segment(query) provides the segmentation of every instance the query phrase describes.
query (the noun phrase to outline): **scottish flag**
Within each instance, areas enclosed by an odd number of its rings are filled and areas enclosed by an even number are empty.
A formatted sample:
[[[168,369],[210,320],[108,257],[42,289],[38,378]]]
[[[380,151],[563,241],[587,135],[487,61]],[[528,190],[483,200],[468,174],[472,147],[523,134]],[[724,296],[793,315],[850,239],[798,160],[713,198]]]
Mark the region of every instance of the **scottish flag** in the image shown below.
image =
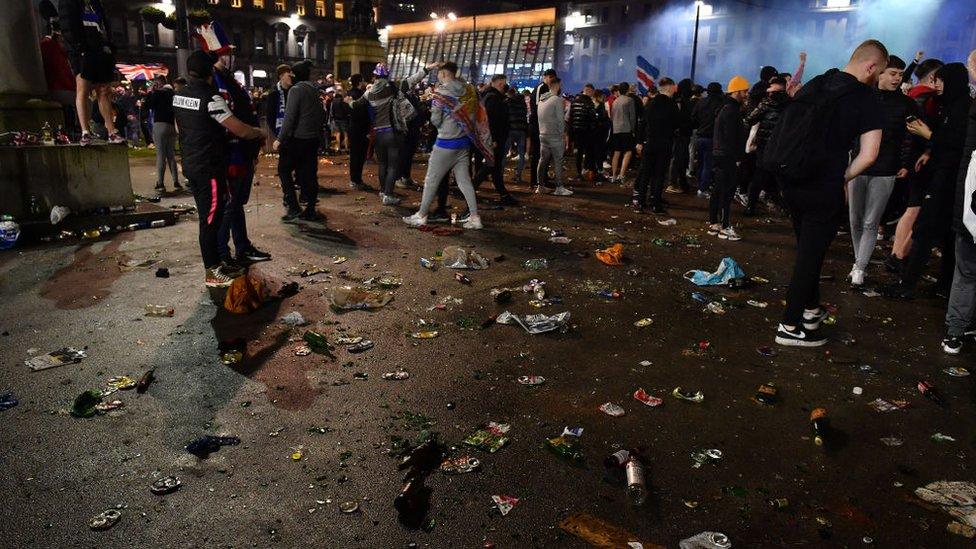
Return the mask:
[[[659,77],[660,72],[658,68],[652,65],[643,57],[638,55],[636,59],[637,66],[636,71],[638,90],[641,96],[646,94],[651,86],[655,84],[655,80]]]

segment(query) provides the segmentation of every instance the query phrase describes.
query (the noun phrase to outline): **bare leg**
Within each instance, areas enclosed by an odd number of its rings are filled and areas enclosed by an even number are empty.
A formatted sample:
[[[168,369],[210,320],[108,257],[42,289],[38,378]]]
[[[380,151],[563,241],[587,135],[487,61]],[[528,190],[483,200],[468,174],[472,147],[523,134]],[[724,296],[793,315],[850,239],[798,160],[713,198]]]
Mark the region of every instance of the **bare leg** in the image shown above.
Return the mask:
[[[618,175],[619,178],[623,179],[626,173],[633,154],[631,151],[623,152],[623,157]]]
[[[614,151],[612,156],[611,165],[611,180],[619,175],[620,175],[619,168],[620,168],[621,152],[619,151]]]
[[[75,105],[78,117],[78,120],[82,133],[90,133],[90,108],[91,104],[90,100],[91,86],[89,82],[78,75],[76,78],[76,94]]]
[[[98,103],[100,112],[104,120],[104,123],[109,135],[118,133],[115,123],[111,100],[113,91],[110,85],[100,85],[96,91],[98,98]]]
[[[908,207],[897,223],[895,233],[892,251],[893,254],[900,259],[907,257],[911,248],[912,241],[911,237],[914,225],[918,215],[920,207],[917,206],[913,207]]]

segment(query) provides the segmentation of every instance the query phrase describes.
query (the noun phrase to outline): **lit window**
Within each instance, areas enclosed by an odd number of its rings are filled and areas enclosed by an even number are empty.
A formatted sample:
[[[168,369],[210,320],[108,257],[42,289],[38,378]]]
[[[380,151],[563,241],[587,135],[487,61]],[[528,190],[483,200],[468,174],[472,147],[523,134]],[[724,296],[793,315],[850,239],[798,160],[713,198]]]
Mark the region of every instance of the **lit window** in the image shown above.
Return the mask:
[[[297,14],[300,16],[306,16],[305,5],[303,1],[300,1],[296,3]]]
[[[214,5],[215,5],[219,4],[219,0],[208,0],[208,3]]]
[[[264,0],[253,0],[253,7],[258,9],[262,9],[265,7]]]
[[[275,2],[274,6],[276,11],[284,12],[286,10],[285,1],[283,0],[275,0]]]
[[[326,13],[325,2],[324,0],[316,0],[315,7],[315,15],[321,17],[325,17]]]
[[[234,8],[241,8],[243,3],[243,0],[231,0],[231,6]]]
[[[338,19],[343,19],[344,17],[344,4],[341,2],[336,2],[335,5],[335,18]]]

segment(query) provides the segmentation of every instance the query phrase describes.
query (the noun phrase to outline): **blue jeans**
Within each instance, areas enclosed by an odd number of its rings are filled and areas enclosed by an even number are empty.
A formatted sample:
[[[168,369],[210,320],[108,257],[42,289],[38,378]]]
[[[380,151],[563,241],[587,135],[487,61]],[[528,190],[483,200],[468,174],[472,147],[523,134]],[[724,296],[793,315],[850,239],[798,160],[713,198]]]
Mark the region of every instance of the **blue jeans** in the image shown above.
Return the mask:
[[[713,141],[712,138],[698,137],[696,143],[696,147],[698,162],[698,189],[701,191],[708,191],[711,185],[712,173],[713,169],[712,154]]]
[[[218,232],[217,249],[221,258],[230,256],[229,241],[232,235],[236,251],[239,255],[253,247],[248,237],[244,209],[244,205],[248,202],[254,175],[253,170],[243,177],[227,179],[227,192],[223,215]]]
[[[521,180],[522,173],[524,169],[526,148],[526,135],[525,131],[517,130],[513,130],[509,132],[504,149],[506,155],[510,152],[513,142],[516,146],[518,151],[518,157],[516,171],[516,179]],[[504,163],[504,158],[500,160]]]

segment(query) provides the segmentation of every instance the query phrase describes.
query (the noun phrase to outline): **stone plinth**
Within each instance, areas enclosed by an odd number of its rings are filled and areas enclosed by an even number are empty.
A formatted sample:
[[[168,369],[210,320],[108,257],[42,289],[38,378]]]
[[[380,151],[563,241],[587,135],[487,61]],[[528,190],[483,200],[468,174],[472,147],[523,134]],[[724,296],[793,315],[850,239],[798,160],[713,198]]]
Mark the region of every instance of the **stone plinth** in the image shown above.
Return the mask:
[[[31,194],[39,196],[41,208],[47,213],[53,205],[67,206],[75,213],[116,205],[128,206],[134,204],[128,162],[128,148],[123,145],[94,145],[83,147],[76,145],[54,145],[50,146],[0,146],[0,214],[11,214],[17,219],[27,217]]]
[[[365,76],[370,74],[376,63],[386,61],[386,53],[379,41],[374,38],[347,36],[337,40],[334,51],[335,67],[334,72],[338,79],[346,79],[352,74],[359,73]]]

